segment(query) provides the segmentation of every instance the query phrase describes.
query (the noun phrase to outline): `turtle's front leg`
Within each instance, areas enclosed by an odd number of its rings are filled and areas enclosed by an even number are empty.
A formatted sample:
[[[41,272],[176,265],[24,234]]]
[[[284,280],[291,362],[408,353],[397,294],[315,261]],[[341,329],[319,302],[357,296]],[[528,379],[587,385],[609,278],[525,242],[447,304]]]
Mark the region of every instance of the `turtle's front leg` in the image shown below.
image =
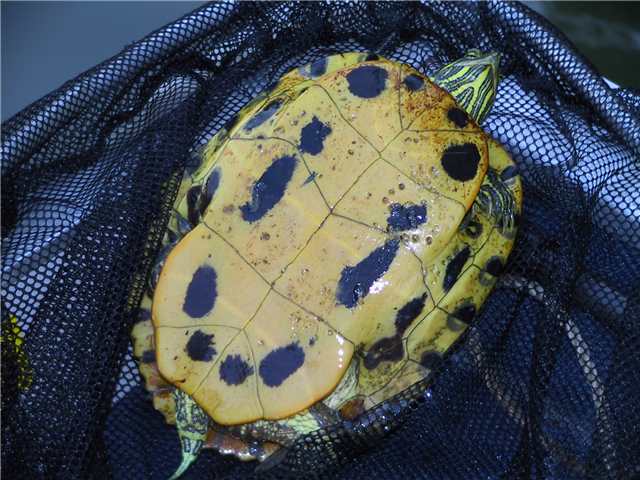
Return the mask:
[[[197,458],[206,440],[209,426],[209,418],[191,396],[176,388],[173,393],[176,406],[176,424],[180,441],[182,458],[181,463],[169,480],[175,480],[180,477]]]

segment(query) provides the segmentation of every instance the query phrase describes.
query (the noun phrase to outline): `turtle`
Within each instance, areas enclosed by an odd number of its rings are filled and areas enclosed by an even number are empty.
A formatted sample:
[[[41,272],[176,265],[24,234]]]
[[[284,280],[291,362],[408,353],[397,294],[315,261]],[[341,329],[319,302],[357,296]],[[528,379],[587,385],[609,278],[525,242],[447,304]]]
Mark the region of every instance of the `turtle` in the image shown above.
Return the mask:
[[[494,103],[498,82],[499,53],[470,50],[462,58],[445,65],[430,78],[405,64],[370,53],[351,52],[335,54],[291,70],[264,93],[252,100],[207,143],[193,168],[185,172],[132,336],[135,356],[156,409],[177,429],[182,448],[182,461],[172,479],[183,473],[205,447],[246,460],[265,460],[306,433],[345,420],[352,420],[418,382],[432,379],[443,358],[473,321],[502,271],[514,243],[522,204],[522,188],[517,168],[506,150],[479,127]]]

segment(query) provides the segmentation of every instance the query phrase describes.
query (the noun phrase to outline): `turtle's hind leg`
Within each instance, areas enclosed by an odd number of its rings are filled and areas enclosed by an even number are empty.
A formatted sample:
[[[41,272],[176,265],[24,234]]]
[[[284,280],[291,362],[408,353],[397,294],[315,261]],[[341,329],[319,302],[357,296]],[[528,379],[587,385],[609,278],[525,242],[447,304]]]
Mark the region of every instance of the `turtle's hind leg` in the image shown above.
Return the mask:
[[[197,458],[203,446],[207,436],[209,425],[209,417],[189,395],[177,388],[174,391],[174,396],[176,407],[176,423],[181,446],[181,451],[182,457],[181,464],[168,480],[175,480],[181,476]]]

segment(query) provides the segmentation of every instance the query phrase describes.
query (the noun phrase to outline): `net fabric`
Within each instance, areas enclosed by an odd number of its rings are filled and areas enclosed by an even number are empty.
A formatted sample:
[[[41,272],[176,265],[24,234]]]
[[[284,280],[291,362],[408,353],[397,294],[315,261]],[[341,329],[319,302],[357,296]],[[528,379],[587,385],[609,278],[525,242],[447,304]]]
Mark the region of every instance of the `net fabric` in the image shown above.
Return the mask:
[[[501,51],[503,79],[485,129],[511,152],[524,180],[524,203],[516,245],[504,274],[465,337],[443,361],[432,384],[416,386],[361,418],[302,438],[267,470],[206,450],[184,478],[309,477],[380,478],[633,478],[640,475],[640,413],[635,406],[640,390],[640,93],[632,90],[611,91],[588,63],[555,28],[525,7],[510,3],[212,3],[155,33],[23,110],[2,126],[2,264],[3,329],[15,315],[24,347],[2,337],[2,474],[9,478],[166,478],[180,462],[177,434],[152,407],[132,356],[129,334],[184,169],[194,167],[201,148],[243,105],[293,67],[338,51],[372,51],[430,73],[472,48]],[[16,380],[21,372],[31,378],[26,390]]]

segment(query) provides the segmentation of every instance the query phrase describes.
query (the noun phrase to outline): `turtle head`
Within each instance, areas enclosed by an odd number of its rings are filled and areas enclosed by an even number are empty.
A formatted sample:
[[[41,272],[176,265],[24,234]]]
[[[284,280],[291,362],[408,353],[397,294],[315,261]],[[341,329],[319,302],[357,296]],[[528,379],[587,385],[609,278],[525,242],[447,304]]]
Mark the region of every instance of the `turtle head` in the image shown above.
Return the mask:
[[[498,71],[500,55],[496,52],[484,53],[476,49],[468,51],[464,57],[445,65],[436,72],[432,80],[437,84],[449,92],[474,120],[479,124],[483,121],[493,104],[499,79]]]

